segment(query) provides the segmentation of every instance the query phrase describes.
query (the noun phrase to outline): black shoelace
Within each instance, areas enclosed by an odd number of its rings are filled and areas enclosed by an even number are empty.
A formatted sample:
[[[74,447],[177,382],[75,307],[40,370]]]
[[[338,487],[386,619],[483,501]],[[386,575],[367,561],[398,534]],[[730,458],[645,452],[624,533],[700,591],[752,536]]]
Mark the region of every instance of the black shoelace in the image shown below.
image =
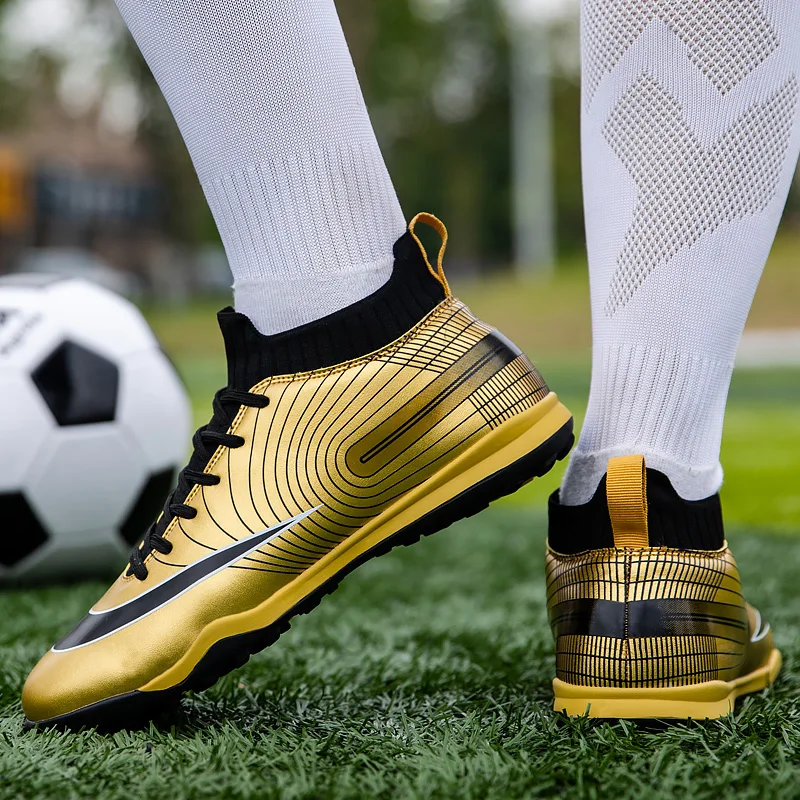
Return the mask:
[[[220,478],[193,467],[207,464],[217,447],[221,446],[233,449],[243,446],[246,441],[240,436],[226,433],[240,406],[264,408],[269,404],[269,399],[263,395],[227,388],[217,391],[213,401],[213,415],[210,423],[198,429],[192,439],[194,453],[188,465],[180,473],[176,487],[167,498],[161,517],[152,524],[146,533],[140,546],[133,548],[127,573],[143,581],[149,574],[144,562],[153,551],[166,555],[172,551],[172,543],[161,535],[174,517],[192,520],[197,514],[197,510],[183,501],[195,485],[212,486],[220,483]]]

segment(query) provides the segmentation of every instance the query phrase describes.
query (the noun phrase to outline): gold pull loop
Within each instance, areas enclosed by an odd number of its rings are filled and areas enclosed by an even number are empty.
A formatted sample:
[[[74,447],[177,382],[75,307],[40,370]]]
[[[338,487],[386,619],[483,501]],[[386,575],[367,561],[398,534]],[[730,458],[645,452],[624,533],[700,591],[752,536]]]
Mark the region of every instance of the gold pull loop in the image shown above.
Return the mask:
[[[614,536],[614,544],[616,548],[644,548],[649,547],[646,486],[646,464],[643,455],[636,455],[609,459],[606,480],[607,503]]]
[[[447,297],[451,296],[450,288],[444,273],[443,263],[448,241],[448,232],[443,222],[433,215],[422,211],[414,217],[409,224],[408,229],[421,251],[427,266],[432,275],[440,282],[444,289]],[[415,231],[418,222],[424,224],[436,231],[441,237],[441,246],[438,254],[436,270],[432,265],[425,248]]]

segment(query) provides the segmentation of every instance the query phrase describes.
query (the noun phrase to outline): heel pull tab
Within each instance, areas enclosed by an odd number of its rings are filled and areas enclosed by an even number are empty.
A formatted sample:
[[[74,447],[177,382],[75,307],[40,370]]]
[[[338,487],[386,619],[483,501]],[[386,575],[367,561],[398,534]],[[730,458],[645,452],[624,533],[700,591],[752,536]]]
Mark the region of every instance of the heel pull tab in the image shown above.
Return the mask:
[[[408,229],[419,247],[430,272],[441,284],[447,297],[451,296],[450,288],[443,269],[443,262],[448,242],[448,232],[443,222],[433,215],[422,211],[414,217],[409,224]],[[435,230],[440,236],[442,241],[437,260],[437,269],[433,267],[429,259],[428,254],[423,244],[414,230],[419,222]]]
[[[647,493],[646,495],[646,464],[643,455],[636,455],[609,459],[606,480],[607,502],[616,548],[649,548]]]

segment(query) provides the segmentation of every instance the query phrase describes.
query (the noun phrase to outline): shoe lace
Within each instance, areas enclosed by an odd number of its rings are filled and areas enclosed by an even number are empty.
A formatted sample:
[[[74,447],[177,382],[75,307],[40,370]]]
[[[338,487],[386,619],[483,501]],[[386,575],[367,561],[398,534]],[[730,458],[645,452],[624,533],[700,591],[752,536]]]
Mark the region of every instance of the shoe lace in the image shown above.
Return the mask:
[[[147,530],[140,545],[132,550],[126,575],[133,575],[140,580],[145,580],[149,573],[144,561],[153,551],[166,555],[172,551],[173,544],[162,535],[173,518],[192,519],[197,515],[197,509],[184,502],[194,485],[211,486],[221,483],[219,477],[203,471],[218,446],[235,449],[245,445],[245,439],[238,435],[226,433],[240,406],[264,408],[270,403],[266,396],[229,388],[217,391],[213,401],[213,415],[211,421],[197,430],[192,438],[193,454],[188,464],[179,474],[176,487],[167,498],[162,514]]]

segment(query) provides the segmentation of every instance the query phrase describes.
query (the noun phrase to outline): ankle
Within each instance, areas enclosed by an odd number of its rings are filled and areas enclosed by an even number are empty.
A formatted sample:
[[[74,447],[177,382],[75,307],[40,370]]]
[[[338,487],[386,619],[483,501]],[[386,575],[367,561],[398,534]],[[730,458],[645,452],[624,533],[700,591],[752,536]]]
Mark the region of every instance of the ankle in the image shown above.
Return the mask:
[[[686,550],[717,550],[724,545],[724,529],[719,494],[715,493],[701,500],[684,500],[676,491],[667,476],[653,468],[646,468],[646,497],[647,539],[650,547],[665,547]],[[580,505],[567,505],[561,502],[561,492],[557,491],[549,498],[549,544],[556,552],[570,554],[589,550],[615,547],[615,539],[607,498],[607,475],[603,476],[590,501]]]
[[[267,377],[311,371],[328,367],[361,357],[384,347],[407,333],[446,299],[445,289],[430,271],[421,251],[410,233],[406,233],[394,246],[395,263],[391,276],[385,284],[365,298],[325,317],[281,333],[266,335],[260,333],[249,318],[228,308],[219,313],[219,322],[225,340],[229,371],[228,386],[245,390]]]
[[[596,492],[607,470],[609,461],[614,458],[638,453],[644,456],[649,469],[665,475],[678,497],[688,501],[702,500],[718,493],[723,483],[723,471],[718,459],[709,464],[686,463],[664,453],[654,452],[635,443],[625,446],[619,446],[599,451],[583,451],[580,442],[573,452],[560,489],[561,503],[568,506],[577,506],[589,502]]]

